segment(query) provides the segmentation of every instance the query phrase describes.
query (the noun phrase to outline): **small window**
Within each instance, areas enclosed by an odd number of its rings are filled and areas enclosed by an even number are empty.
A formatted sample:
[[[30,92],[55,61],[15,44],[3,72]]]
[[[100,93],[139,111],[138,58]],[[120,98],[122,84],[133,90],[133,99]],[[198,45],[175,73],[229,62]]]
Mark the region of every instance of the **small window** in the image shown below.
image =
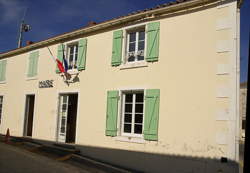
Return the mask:
[[[125,58],[126,58],[126,62],[129,63],[140,61],[142,61],[146,58],[144,58],[145,42],[145,28],[140,28],[135,30],[127,31],[127,41],[126,46],[127,46]]]
[[[246,124],[246,120],[242,120],[242,129],[245,130]]]
[[[123,93],[122,117],[121,124],[121,134],[125,136],[130,136],[141,137],[143,132],[143,127],[144,107],[144,94],[145,93],[141,92],[136,91],[138,92],[133,92]]]
[[[4,96],[0,96],[0,125],[1,123],[2,111],[3,97]]]
[[[73,69],[77,69],[77,65],[78,51],[78,43],[72,43],[74,44],[69,44],[67,47],[67,56],[68,68],[69,70]]]

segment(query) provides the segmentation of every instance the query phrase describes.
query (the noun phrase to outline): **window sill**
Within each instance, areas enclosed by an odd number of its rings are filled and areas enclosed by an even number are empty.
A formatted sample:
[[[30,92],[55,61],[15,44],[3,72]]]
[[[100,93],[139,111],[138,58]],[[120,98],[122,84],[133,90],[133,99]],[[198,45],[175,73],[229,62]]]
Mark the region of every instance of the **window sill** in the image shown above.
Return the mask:
[[[34,77],[27,77],[26,79],[27,81],[32,80],[37,80],[39,78],[36,76]]]
[[[120,66],[121,71],[123,69],[138,68],[143,67],[147,67],[148,65],[149,64],[145,61],[141,62],[127,63]]]
[[[7,82],[5,81],[0,81],[0,84],[5,84]]]
[[[143,144],[147,142],[142,138],[130,137],[122,136],[118,136],[114,138],[116,139],[114,140],[124,142],[138,143]]]

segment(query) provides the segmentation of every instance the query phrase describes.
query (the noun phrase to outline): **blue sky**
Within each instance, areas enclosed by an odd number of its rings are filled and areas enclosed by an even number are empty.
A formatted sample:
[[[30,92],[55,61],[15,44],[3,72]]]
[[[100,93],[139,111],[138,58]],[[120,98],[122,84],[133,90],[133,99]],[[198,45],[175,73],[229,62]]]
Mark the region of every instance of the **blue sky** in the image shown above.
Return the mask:
[[[90,21],[100,22],[121,16],[126,15],[131,12],[147,8],[149,8],[171,1],[169,0],[0,0],[0,52],[4,52],[13,49],[17,48],[17,42],[19,25],[24,12],[28,6],[28,9],[25,20],[32,28],[31,32],[24,33],[24,42],[27,40],[38,41],[83,27]],[[250,15],[250,0],[245,0],[241,9],[241,81],[245,81],[247,78],[248,50],[249,29],[250,23],[249,17]]]

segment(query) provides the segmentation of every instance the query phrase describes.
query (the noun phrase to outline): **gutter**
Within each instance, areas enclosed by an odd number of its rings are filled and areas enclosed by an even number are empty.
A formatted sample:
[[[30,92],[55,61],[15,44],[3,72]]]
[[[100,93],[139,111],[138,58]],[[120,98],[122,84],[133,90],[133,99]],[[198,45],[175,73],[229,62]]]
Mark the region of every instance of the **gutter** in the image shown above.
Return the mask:
[[[180,10],[196,6],[199,6],[215,2],[219,2],[222,0],[192,0],[185,2],[180,2],[183,0],[177,0],[174,5],[172,4],[165,7],[162,7],[143,12],[138,12],[140,13],[130,15],[128,16],[122,17],[97,24],[93,26],[88,27],[79,29],[74,31],[57,36],[38,42],[32,44],[27,46],[16,49],[3,53],[0,54],[0,59],[8,57],[14,55],[26,52],[37,48],[44,47],[50,44],[61,42],[66,39],[89,33],[95,31],[96,31],[114,26],[128,22],[135,21],[141,19],[153,18],[158,14],[174,12]],[[242,1],[244,0],[239,0]]]

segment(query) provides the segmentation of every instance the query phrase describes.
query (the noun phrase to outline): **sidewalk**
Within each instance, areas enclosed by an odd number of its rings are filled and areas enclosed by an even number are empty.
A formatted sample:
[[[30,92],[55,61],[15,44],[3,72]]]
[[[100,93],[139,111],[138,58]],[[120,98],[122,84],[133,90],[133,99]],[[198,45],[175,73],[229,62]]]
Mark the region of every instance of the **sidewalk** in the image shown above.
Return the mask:
[[[48,159],[45,163],[56,163],[66,165],[77,168],[81,171],[85,172],[106,173],[124,173],[133,172],[120,168],[111,165],[82,156],[79,150],[77,150],[74,146],[61,144],[57,143],[47,142],[49,143],[43,143],[38,141],[31,138],[14,137],[10,137],[8,144],[4,144],[4,136],[0,134],[0,142],[1,146],[0,147],[5,146],[2,148],[7,148],[6,152],[11,153],[11,151],[15,153],[15,154],[12,153],[12,157],[7,158],[8,161],[5,163],[12,163],[14,159],[15,167],[12,167],[12,169],[19,169],[19,166],[25,166],[21,169],[28,169],[34,170],[39,164],[37,163],[33,164],[29,159],[23,160],[22,159],[17,153],[22,153],[28,157],[39,157]],[[0,159],[0,167],[2,162],[6,160],[3,153],[4,153],[3,149],[0,150],[1,155],[3,155]],[[10,169],[9,165],[5,165],[6,169]],[[40,164],[44,166],[42,167],[47,167],[47,164]],[[13,155],[18,155],[18,158],[14,157]],[[45,171],[46,172],[50,172],[49,170]],[[1,170],[0,168],[0,173],[2,173]],[[27,160],[28,166],[26,163]],[[14,151],[19,151],[15,152]],[[51,171],[54,172],[56,171]]]

